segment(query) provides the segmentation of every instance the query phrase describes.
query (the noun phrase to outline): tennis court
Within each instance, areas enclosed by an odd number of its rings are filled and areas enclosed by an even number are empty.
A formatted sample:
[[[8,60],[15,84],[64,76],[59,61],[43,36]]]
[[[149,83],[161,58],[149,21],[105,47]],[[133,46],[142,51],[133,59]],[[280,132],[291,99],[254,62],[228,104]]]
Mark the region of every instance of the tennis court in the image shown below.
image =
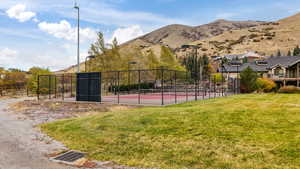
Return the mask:
[[[78,74],[43,75],[39,76],[38,81],[38,92],[37,90],[38,99],[45,99],[78,100],[78,89],[82,92],[80,96],[85,99],[92,97],[98,101],[107,103],[124,104],[160,105],[165,105],[181,103],[191,101],[223,97],[237,93],[238,89],[238,80],[234,79],[229,79],[225,77],[220,81],[211,78],[211,75],[201,76],[194,76],[189,72],[185,72],[173,70],[161,69],[154,69],[150,70],[140,70],[120,71],[98,72],[91,73],[99,78],[92,77],[92,79],[84,78],[82,79],[78,78]],[[97,95],[94,94],[96,90]],[[78,85],[82,83],[79,87]]]

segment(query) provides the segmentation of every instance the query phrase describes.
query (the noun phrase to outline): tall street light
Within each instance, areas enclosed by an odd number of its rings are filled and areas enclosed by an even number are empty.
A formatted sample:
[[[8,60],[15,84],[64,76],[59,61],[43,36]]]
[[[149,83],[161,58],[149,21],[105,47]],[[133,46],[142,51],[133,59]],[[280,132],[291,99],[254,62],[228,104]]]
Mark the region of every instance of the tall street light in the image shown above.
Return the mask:
[[[81,72],[80,71],[80,10],[78,5],[77,4],[76,2],[74,8],[75,9],[78,11],[78,20],[77,27],[78,25],[77,32],[77,42],[78,40],[77,45],[77,73]]]

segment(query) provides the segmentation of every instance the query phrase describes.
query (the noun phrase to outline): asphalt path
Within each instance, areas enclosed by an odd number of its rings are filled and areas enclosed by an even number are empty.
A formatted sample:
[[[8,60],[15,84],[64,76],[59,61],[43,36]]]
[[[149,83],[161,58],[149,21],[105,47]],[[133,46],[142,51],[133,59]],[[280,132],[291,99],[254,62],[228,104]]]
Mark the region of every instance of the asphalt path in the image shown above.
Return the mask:
[[[0,169],[75,169],[75,168],[61,164],[55,163],[50,161],[46,156],[46,154],[64,148],[60,143],[51,140],[42,134],[34,127],[30,121],[26,120],[20,120],[16,114],[10,113],[6,110],[10,103],[14,103],[22,100],[18,99],[1,99],[0,102]]]

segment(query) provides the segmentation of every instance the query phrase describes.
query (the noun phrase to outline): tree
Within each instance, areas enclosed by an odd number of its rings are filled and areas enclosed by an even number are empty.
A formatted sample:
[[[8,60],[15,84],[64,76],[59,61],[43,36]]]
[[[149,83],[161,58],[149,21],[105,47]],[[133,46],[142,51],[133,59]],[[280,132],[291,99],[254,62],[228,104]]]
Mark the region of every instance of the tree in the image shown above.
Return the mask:
[[[160,64],[159,60],[152,50],[150,50],[150,51],[146,56],[146,61],[148,70],[149,69],[154,69],[158,68]]]
[[[216,73],[212,75],[211,78],[213,83],[223,83],[221,82],[225,81],[225,79],[222,75],[221,73]]]
[[[276,88],[276,84],[273,80],[266,78],[258,78],[256,82],[256,85],[259,92],[270,92]]]
[[[287,54],[287,56],[292,56],[290,49]]]
[[[298,44],[294,49],[293,54],[293,56],[299,56],[300,54],[300,49]]]
[[[240,73],[241,79],[240,78],[241,82],[241,91],[244,93],[250,93],[256,90],[256,82],[258,77],[257,73],[253,71],[250,67],[248,67]]]
[[[281,57],[282,55],[280,50],[278,50],[277,55],[277,57]]]
[[[170,49],[171,48],[165,47],[167,46],[162,46],[161,49],[161,55],[160,59],[161,65],[162,66],[169,69],[178,70],[184,70],[184,69],[179,63],[176,57]]]
[[[38,67],[32,67],[31,69],[30,67],[29,73],[31,74],[27,82],[27,86],[28,90],[30,90],[32,92],[36,93],[37,89],[37,84],[39,74],[40,75],[50,75],[51,73],[49,69],[46,69]]]
[[[207,78],[209,77],[212,72],[212,67],[210,63],[209,59],[207,55],[204,55],[200,57],[195,55],[196,54],[192,54],[183,59],[182,64],[183,65],[184,65],[187,71],[190,72],[192,79],[197,80],[197,79],[199,80],[200,78],[200,74],[202,77],[202,79]],[[201,73],[202,71],[202,75]]]
[[[243,58],[243,63],[248,63],[248,58],[246,57]]]

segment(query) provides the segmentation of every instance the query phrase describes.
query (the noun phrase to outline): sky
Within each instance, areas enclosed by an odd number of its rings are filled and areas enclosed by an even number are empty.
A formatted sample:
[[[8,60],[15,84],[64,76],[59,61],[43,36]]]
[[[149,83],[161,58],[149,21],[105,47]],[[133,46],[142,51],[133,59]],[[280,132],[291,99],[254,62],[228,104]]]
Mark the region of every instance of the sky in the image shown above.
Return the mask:
[[[182,24],[195,26],[208,23],[218,19],[237,20],[247,20],[274,21],[300,12],[300,0],[182,0],[77,0],[80,10],[81,19],[80,34],[81,39],[80,44],[80,57],[82,62],[88,54],[89,47],[97,39],[97,32],[103,32],[107,43],[111,42],[113,38],[117,38],[120,44],[152,31],[163,26],[171,24]],[[0,67],[11,68],[18,68],[27,71],[30,67],[37,66],[54,70],[59,70],[70,66],[76,64],[77,54],[76,43],[77,12],[74,8],[74,0],[0,0]]]

